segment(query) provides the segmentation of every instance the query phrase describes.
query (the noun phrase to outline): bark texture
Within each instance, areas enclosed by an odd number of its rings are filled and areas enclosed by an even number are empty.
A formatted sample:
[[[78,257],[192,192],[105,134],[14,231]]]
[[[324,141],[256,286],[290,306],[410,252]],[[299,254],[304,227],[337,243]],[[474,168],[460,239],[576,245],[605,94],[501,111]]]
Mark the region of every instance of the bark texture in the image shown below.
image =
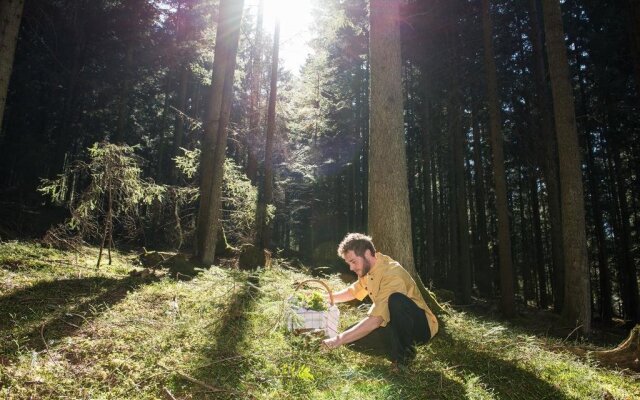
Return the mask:
[[[265,143],[264,178],[261,194],[259,192],[259,200],[257,210],[257,242],[264,250],[270,246],[270,223],[266,223],[267,205],[273,202],[273,180],[274,176],[273,165],[273,149],[276,124],[275,118],[276,114],[277,87],[278,79],[279,35],[280,37],[280,23],[278,19],[275,27],[274,38],[271,73],[270,90],[267,123],[267,131]]]
[[[433,206],[432,177],[433,174],[431,166],[432,162],[431,123],[431,104],[429,96],[429,86],[426,75],[423,79],[424,106],[423,107],[424,117],[422,137],[422,147],[424,198],[424,202],[425,214],[424,218],[425,224],[425,238],[426,242],[425,251],[425,276],[427,280],[434,278],[434,243],[435,239]]]
[[[560,4],[559,0],[543,0],[544,27],[546,36],[546,44],[553,99],[555,122],[558,145],[558,154],[560,170],[560,183],[565,280],[563,314],[567,322],[573,325],[580,326],[583,333],[590,333],[591,321],[590,283],[587,255],[584,204],[580,149],[578,141],[575,117],[574,99],[571,86]]]
[[[380,250],[394,258],[415,276],[411,234],[411,226],[404,133],[401,53],[399,23],[399,0],[372,0],[370,6],[370,135],[369,158],[369,231]]]
[[[503,142],[498,98],[496,70],[492,37],[492,22],[489,10],[489,0],[482,0],[482,9],[484,56],[485,70],[487,81],[487,97],[490,120],[490,140],[493,158],[494,184],[498,231],[499,270],[500,281],[501,309],[505,316],[510,317],[515,316],[515,302],[513,270],[510,231],[508,215],[507,192],[504,162]]]
[[[260,101],[262,62],[262,38],[263,22],[264,0],[259,1],[255,35],[255,40],[251,54],[251,67],[250,100],[249,131],[245,143],[247,150],[247,162],[246,173],[248,178],[255,184],[257,180],[257,146],[260,141]]]
[[[368,194],[368,231],[380,251],[394,258],[405,268],[417,283],[425,299],[434,312],[444,312],[424,286],[414,265],[408,184],[406,151],[404,133],[401,48],[400,44],[399,15],[400,0],[370,0],[370,86],[368,176],[369,181]]]
[[[482,153],[481,134],[476,111],[474,110],[472,118],[473,120],[473,151],[475,174],[476,177],[474,189],[475,193],[476,222],[475,249],[475,277],[478,288],[481,294],[488,297],[492,292],[492,275],[490,265],[490,257],[488,243],[488,236],[486,214],[485,185],[485,174]]]
[[[200,206],[199,204],[196,243],[196,256],[201,263],[209,265],[213,263],[219,225],[222,185],[223,169],[226,151],[228,113],[230,109],[226,104],[230,104],[233,86],[233,79],[243,6],[244,0],[221,0],[219,8],[219,17],[216,40],[211,91],[204,126],[204,135],[202,147],[201,161]],[[223,110],[227,112],[225,116]]]
[[[541,166],[548,193],[547,197],[550,217],[551,233],[551,238],[553,297],[555,312],[561,312],[564,296],[564,273],[563,264],[561,214],[560,206],[559,183],[556,137],[552,119],[551,100],[547,83],[542,34],[539,18],[538,0],[529,0],[530,20],[530,29],[532,41],[533,57],[533,77],[535,82],[536,92],[534,99],[534,105],[540,121],[541,138],[540,142]]]
[[[12,71],[15,51],[24,5],[24,0],[3,0],[0,6],[0,132],[2,132],[2,123],[10,79]]]

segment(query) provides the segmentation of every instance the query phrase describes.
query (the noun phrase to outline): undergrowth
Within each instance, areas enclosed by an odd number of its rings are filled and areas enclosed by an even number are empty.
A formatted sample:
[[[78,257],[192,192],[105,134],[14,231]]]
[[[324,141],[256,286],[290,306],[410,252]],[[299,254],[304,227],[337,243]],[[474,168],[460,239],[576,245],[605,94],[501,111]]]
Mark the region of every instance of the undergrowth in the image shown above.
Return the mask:
[[[310,277],[278,259],[270,269],[249,273],[213,267],[189,279],[175,280],[168,275],[163,277],[131,278],[125,273],[131,269],[132,256],[116,253],[113,265],[94,270],[95,250],[88,248],[78,255],[43,248],[34,244],[0,243],[0,398],[15,399],[39,398],[64,399],[337,399],[640,399],[640,387],[637,378],[619,371],[608,370],[564,352],[550,350],[563,344],[551,338],[530,335],[511,327],[455,311],[445,320],[446,328],[429,345],[420,348],[417,359],[408,371],[393,373],[389,362],[379,357],[361,355],[345,348],[328,353],[320,350],[318,338],[291,335],[286,331],[285,299],[294,293],[294,283]],[[367,308],[341,305],[341,320],[343,327],[364,317]],[[336,289],[345,285],[336,277],[327,278],[329,285]]]

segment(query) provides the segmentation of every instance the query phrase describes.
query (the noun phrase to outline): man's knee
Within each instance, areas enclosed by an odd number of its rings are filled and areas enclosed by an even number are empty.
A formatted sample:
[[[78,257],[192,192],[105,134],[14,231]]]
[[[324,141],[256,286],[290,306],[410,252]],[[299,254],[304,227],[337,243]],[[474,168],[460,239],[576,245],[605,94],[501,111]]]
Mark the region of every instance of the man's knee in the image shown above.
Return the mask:
[[[413,302],[407,296],[401,293],[395,292],[390,295],[388,301],[388,306],[391,313],[396,310],[401,310],[399,309],[406,307],[409,303],[407,302]]]

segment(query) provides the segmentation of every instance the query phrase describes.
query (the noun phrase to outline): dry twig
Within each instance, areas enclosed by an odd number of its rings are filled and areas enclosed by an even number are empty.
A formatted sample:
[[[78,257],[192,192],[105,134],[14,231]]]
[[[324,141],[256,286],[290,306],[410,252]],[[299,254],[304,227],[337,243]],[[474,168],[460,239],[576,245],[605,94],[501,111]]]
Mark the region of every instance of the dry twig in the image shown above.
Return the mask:
[[[566,342],[577,330],[581,329],[583,325],[579,325],[571,331],[567,337],[562,341],[562,343]]]
[[[47,343],[44,337],[44,328],[45,324],[44,323],[41,325],[40,334],[41,338],[44,345],[46,349],[47,353],[48,355],[49,353],[49,348]]]
[[[176,374],[192,383],[199,385],[213,392],[232,392],[232,391],[220,388],[215,387],[194,378],[180,371],[171,369],[159,362],[156,364],[168,371]]]
[[[169,390],[167,387],[163,387],[163,389],[168,396],[173,400],[177,400],[174,396]]]

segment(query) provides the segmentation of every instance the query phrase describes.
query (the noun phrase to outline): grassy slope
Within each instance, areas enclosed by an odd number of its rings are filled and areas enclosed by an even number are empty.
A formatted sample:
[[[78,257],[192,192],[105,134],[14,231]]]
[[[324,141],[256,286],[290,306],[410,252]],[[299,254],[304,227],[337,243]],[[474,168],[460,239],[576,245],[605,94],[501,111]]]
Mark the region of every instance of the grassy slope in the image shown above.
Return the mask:
[[[446,321],[448,329],[428,346],[421,348],[412,370],[393,374],[387,361],[342,349],[329,353],[320,352],[314,339],[290,336],[284,331],[284,299],[293,292],[292,283],[308,276],[290,270],[281,262],[270,269],[252,275],[215,267],[186,282],[167,278],[127,278],[130,262],[125,255],[116,255],[114,265],[97,272],[92,268],[96,250],[88,249],[76,261],[73,255],[24,244],[0,243],[0,398],[171,399],[229,398],[324,399],[344,398],[365,399],[601,399],[640,399],[640,384],[633,378],[580,361],[572,356],[546,350],[558,343],[548,338],[531,336],[508,327],[456,312]],[[343,325],[360,319],[365,310],[346,306],[341,308]],[[342,285],[336,278],[329,281],[336,288]]]

